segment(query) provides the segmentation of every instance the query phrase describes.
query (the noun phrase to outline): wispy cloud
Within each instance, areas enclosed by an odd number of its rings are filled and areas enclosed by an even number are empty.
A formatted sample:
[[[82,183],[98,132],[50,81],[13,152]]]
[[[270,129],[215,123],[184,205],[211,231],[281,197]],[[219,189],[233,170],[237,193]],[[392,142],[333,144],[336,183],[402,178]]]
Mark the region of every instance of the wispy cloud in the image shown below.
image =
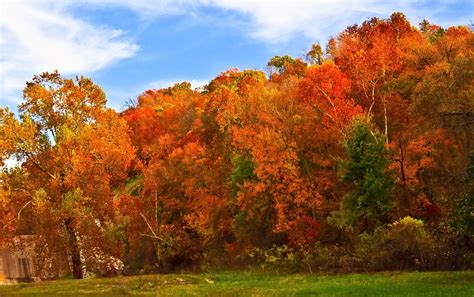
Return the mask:
[[[6,1],[0,2],[0,96],[0,100],[12,103],[16,102],[21,98],[13,98],[23,86],[26,80],[30,79],[35,74],[46,71],[57,69],[63,74],[84,74],[93,72],[106,67],[119,60],[133,56],[138,50],[138,45],[126,40],[122,31],[111,28],[94,26],[74,17],[61,2],[33,1]]]
[[[125,7],[144,17],[151,18],[167,14],[190,15],[206,18],[206,12],[202,12],[202,8],[216,8],[233,13],[239,13],[247,22],[238,22],[239,29],[246,31],[252,37],[270,43],[277,43],[286,42],[296,36],[301,35],[311,38],[326,41],[329,36],[348,26],[372,16],[388,17],[392,12],[399,11],[403,12],[414,22],[419,22],[423,17],[442,25],[447,25],[462,22],[467,23],[472,15],[472,11],[467,10],[464,17],[445,14],[448,7],[463,3],[468,7],[474,8],[471,0],[391,0],[387,1],[373,0],[177,0],[173,1],[167,0],[156,1],[138,0],[134,1],[124,0],[85,0],[88,4],[99,5],[112,5]]]
[[[254,38],[270,45],[278,43],[294,42],[296,38],[304,37],[315,41],[326,42],[328,37],[348,26],[372,16],[388,17],[393,11],[402,11],[415,23],[425,17],[440,25],[467,23],[472,16],[473,1],[464,0],[465,11],[447,14],[448,8],[459,4],[464,1],[452,0],[395,0],[391,1],[367,0],[197,0],[75,0],[52,1],[48,0],[1,0],[0,5],[0,99],[2,103],[15,103],[20,99],[18,95],[26,80],[31,79],[32,75],[45,71],[57,69],[64,74],[88,74],[105,68],[123,59],[137,55],[139,45],[127,38],[127,33],[109,26],[98,26],[81,19],[74,13],[77,8],[84,6],[100,8],[105,11],[119,7],[133,12],[141,19],[151,21],[164,15],[183,15],[213,22],[212,14],[215,9],[229,13],[231,26]],[[155,87],[170,85],[179,80],[155,82]],[[194,84],[201,84],[197,79]]]
[[[248,28],[249,33],[255,38],[272,43],[285,42],[296,36],[304,36],[324,42],[332,35],[348,26],[361,21],[369,17],[378,16],[386,17],[396,11],[404,12],[413,22],[417,22],[424,18],[443,24],[450,24],[454,21],[459,22],[460,18],[453,21],[452,16],[446,15],[440,18],[438,13],[445,12],[446,8],[461,2],[453,0],[437,0],[433,1],[421,0],[401,0],[391,1],[369,0],[301,0],[284,1],[256,0],[251,1],[245,0],[238,1],[232,0],[212,0],[206,3],[228,10],[236,11],[248,16],[250,21]],[[467,18],[461,20],[467,22]],[[466,15],[470,15],[467,10]]]

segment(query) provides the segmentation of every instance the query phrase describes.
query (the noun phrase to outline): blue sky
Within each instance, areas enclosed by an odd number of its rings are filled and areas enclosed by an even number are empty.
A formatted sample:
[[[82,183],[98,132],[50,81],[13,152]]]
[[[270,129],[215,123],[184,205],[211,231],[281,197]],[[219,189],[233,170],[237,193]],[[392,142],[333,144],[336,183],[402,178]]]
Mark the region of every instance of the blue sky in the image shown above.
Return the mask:
[[[105,90],[111,107],[121,109],[128,98],[133,98],[147,89],[165,87],[184,80],[190,81],[194,86],[200,86],[228,68],[235,67],[242,69],[265,69],[265,64],[272,56],[287,54],[299,57],[315,42],[325,44],[327,40],[348,26],[374,16],[385,18],[395,11],[403,11],[414,25],[424,18],[443,26],[468,24],[474,21],[474,2],[447,0],[423,1],[401,0],[395,1],[353,0],[313,1],[296,0],[290,1],[198,0],[194,1],[94,0],[58,1],[36,0],[2,0],[0,4],[0,106],[8,106],[13,109],[21,100],[21,92],[26,82],[35,74],[56,69],[65,76],[84,75],[90,77]]]

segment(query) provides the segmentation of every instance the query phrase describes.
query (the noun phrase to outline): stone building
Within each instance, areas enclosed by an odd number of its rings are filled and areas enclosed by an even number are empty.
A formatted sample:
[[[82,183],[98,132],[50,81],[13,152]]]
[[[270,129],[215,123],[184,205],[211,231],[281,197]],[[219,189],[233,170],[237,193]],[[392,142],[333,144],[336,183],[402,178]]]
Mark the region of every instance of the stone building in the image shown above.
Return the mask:
[[[26,244],[17,245],[17,244],[15,248],[10,248],[0,249],[0,284],[6,284],[15,283],[21,281],[32,281],[36,280],[35,272],[33,262],[33,247]],[[15,242],[27,241],[23,236],[19,238],[15,238]]]

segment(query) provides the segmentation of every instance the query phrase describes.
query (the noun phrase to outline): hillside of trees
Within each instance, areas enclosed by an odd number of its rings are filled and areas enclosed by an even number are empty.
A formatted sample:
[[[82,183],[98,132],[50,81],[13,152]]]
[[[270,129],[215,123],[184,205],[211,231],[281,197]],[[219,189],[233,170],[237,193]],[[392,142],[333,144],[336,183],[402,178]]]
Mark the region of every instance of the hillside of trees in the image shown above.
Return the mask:
[[[29,235],[38,255],[35,266],[44,278],[53,278],[69,274],[81,279],[88,273],[103,275],[154,273],[254,267],[292,271],[369,271],[399,269],[439,270],[474,268],[474,34],[469,27],[443,28],[425,21],[414,27],[400,12],[387,19],[374,18],[348,28],[324,45],[314,44],[303,58],[276,56],[269,61],[266,71],[231,69],[220,74],[204,87],[194,90],[187,81],[168,88],[145,91],[121,112],[106,107],[106,95],[100,87],[86,77],[64,78],[57,72],[39,74],[26,84],[17,115],[7,108],[0,108],[0,165],[14,158],[18,165],[10,168],[3,166],[0,182],[0,246],[10,246],[17,235]]]

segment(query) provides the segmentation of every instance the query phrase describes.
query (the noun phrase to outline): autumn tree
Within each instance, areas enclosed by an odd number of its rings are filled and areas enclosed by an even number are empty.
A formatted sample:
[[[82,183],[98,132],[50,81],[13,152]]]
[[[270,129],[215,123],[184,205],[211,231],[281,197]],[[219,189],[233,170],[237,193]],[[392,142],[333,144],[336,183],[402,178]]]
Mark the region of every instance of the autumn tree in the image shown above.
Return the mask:
[[[344,32],[340,34],[337,40],[330,43],[330,53],[341,70],[352,82],[351,96],[360,104],[367,109],[368,113],[372,113],[376,123],[380,123],[381,130],[384,132],[386,141],[390,140],[389,134],[390,130],[389,123],[391,111],[390,104],[392,92],[387,84],[402,71],[404,65],[400,60],[400,54],[399,45],[401,40],[417,33],[410,25],[405,16],[400,13],[393,13],[389,19],[385,20],[374,18],[364,22],[360,25],[355,25],[347,28]]]
[[[294,75],[298,77],[303,75],[307,65],[302,60],[293,58],[293,57],[287,55],[283,56],[273,56],[267,64],[267,67],[269,71],[271,79],[274,80],[279,81]]]
[[[443,212],[449,212],[458,198],[459,188],[466,188],[464,177],[469,158],[469,153],[472,149],[472,113],[473,107],[470,86],[474,78],[467,69],[472,68],[473,59],[469,49],[473,34],[467,27],[460,27],[444,29],[428,22],[422,22],[420,33],[400,40],[401,61],[405,66],[404,70],[391,84],[392,91],[398,93],[397,106],[401,107],[397,113],[392,113],[392,141],[390,145],[393,151],[399,177],[397,181],[398,195],[402,199],[397,211],[403,212],[408,207],[410,215],[431,219],[437,217]]]
[[[441,252],[441,245],[432,247],[438,256],[472,249],[472,170],[474,146],[473,111],[473,32],[466,26],[443,28],[424,20],[418,30],[399,12],[386,19],[374,18],[347,28],[325,47],[315,43],[303,59],[283,55],[270,58],[267,71],[230,69],[219,74],[202,89],[192,89],[189,82],[181,82],[167,88],[145,91],[120,115],[105,107],[105,94],[87,78],[66,79],[55,73],[37,76],[27,84],[18,116],[7,109],[0,109],[0,166],[15,158],[17,166],[3,170],[0,182],[0,245],[5,245],[18,234],[35,234],[41,255],[47,255],[43,264],[60,263],[63,272],[71,267],[74,277],[82,277],[83,268],[101,272],[119,264],[122,258],[127,272],[165,272],[206,261],[210,263],[220,261],[230,264],[244,260],[249,251],[287,245],[306,260],[326,249],[334,254],[359,252],[361,237],[374,239],[383,232],[385,224],[407,216],[423,220],[427,232],[444,240],[451,249]]]
[[[138,105],[123,113],[131,128],[130,135],[135,139],[140,153],[140,163],[127,184],[138,186],[130,193],[121,193],[119,205],[123,221],[128,232],[128,242],[131,246],[130,254],[145,247],[153,257],[151,261],[157,271],[167,271],[185,263],[196,261],[201,250],[206,246],[212,244],[225,233],[219,221],[225,212],[228,189],[226,181],[228,174],[228,160],[223,150],[227,149],[223,142],[221,130],[218,126],[218,122],[225,121],[224,117],[217,119],[211,105],[222,104],[218,100],[211,102],[206,101],[206,97],[191,89],[189,83],[184,82],[165,89],[145,91],[138,99]],[[226,83],[233,73],[229,72],[206,87],[211,92],[222,83]]]
[[[114,211],[112,200],[114,195],[113,189],[120,186],[126,176],[126,171],[134,154],[127,132],[127,125],[116,113],[105,106],[106,100],[104,92],[88,78],[65,79],[55,72],[36,75],[24,90],[24,101],[19,107],[19,119],[6,109],[1,109],[0,130],[1,139],[0,154],[3,160],[12,157],[20,164],[18,169],[3,174],[9,175],[4,186],[9,191],[7,198],[10,202],[17,221],[17,234],[23,233],[20,227],[26,219],[31,234],[37,235],[38,247],[44,247],[54,262],[66,259],[74,277],[83,278],[83,268],[97,269],[101,262],[119,255],[114,245],[107,236],[107,229],[113,221]]]
[[[315,64],[320,65],[324,62],[325,58],[321,45],[318,43],[312,45],[310,50],[306,53],[306,57],[307,61],[311,64]]]

